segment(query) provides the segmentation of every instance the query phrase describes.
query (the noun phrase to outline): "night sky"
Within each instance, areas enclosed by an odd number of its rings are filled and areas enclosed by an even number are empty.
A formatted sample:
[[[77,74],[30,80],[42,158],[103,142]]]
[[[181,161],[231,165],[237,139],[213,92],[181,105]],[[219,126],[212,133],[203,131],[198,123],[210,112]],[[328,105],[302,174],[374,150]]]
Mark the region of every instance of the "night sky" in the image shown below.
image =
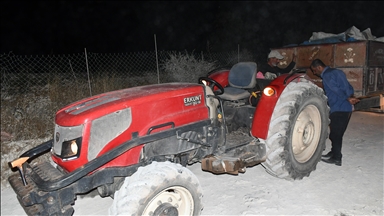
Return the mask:
[[[280,47],[290,44],[299,44],[309,39],[313,32],[341,33],[354,26],[362,31],[369,28],[375,37],[384,37],[384,3],[377,1],[353,1],[341,2],[299,1],[295,2],[263,1],[193,1],[187,2],[177,1],[1,1],[1,45],[0,54],[12,52],[17,55],[65,54],[82,53],[85,47],[88,52],[99,53],[112,53],[153,51],[155,47],[154,37],[156,33],[157,46],[158,50],[197,51],[207,51],[218,52],[237,51],[238,47],[254,52],[268,52],[270,48]]]

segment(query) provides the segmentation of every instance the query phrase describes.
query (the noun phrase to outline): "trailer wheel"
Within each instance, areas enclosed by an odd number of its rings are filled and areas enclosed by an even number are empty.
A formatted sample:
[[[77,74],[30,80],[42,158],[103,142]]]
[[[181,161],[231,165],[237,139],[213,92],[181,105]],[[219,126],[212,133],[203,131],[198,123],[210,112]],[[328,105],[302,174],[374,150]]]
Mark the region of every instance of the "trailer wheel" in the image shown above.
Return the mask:
[[[131,176],[126,178],[123,184],[119,190],[115,192],[113,203],[109,210],[110,215],[184,215],[199,215],[202,209],[202,190],[198,180],[192,172],[179,164],[168,162],[154,162],[147,166],[138,168],[138,171]]]
[[[315,170],[317,164],[321,158],[321,155],[328,137],[329,113],[329,108],[327,104],[327,99],[323,92],[323,90],[314,84],[306,80],[298,82],[292,82],[285,88],[278,101],[272,115],[266,142],[267,152],[267,159],[262,164],[271,175],[288,180],[292,180],[301,179],[306,176],[309,176],[311,172]]]

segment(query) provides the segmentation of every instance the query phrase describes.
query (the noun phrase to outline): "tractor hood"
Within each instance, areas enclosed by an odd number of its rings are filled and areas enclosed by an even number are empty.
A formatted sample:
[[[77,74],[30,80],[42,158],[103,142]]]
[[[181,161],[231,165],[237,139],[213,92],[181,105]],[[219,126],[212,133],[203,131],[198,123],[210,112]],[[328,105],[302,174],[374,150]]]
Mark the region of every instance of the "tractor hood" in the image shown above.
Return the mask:
[[[135,87],[106,93],[87,98],[73,103],[63,108],[57,112],[55,122],[55,131],[53,147],[53,160],[68,171],[71,171],[122,144],[132,139],[132,137],[142,137],[165,130],[203,121],[209,119],[209,111],[205,101],[205,88],[203,85],[187,83],[169,83]],[[119,159],[113,160],[108,164],[111,166],[117,166],[137,163],[141,147],[137,147],[126,152]]]
[[[89,121],[96,119],[109,113],[115,112],[130,107],[138,106],[145,104],[145,109],[140,111],[143,113],[151,112],[155,109],[172,109],[172,107],[177,106],[182,109],[195,108],[196,105],[201,106],[205,105],[203,97],[204,93],[204,89],[202,85],[187,83],[167,83],[165,84],[159,84],[135,87],[109,92],[101,94],[77,101],[63,108],[56,113],[56,123],[62,126],[73,126],[83,124]],[[164,107],[163,101],[164,102],[170,107]]]

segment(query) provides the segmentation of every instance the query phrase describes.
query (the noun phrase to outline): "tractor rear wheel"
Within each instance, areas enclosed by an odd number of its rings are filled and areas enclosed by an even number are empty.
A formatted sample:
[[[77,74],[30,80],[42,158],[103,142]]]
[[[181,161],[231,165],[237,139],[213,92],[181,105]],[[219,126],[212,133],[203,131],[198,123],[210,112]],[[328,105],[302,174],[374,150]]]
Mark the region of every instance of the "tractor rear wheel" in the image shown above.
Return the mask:
[[[311,172],[315,170],[317,164],[321,158],[321,155],[328,137],[329,113],[329,108],[327,104],[327,99],[323,92],[323,90],[306,79],[298,82],[292,82],[285,88],[278,101],[273,112],[266,141],[267,153],[267,160],[262,164],[271,175],[288,180],[294,180],[309,176]]]
[[[189,170],[179,164],[168,162],[154,162],[146,167],[140,167],[136,173],[126,179],[120,189],[115,192],[113,203],[109,210],[109,215],[151,215],[155,216],[162,215],[200,215],[202,208],[202,189],[196,176]]]

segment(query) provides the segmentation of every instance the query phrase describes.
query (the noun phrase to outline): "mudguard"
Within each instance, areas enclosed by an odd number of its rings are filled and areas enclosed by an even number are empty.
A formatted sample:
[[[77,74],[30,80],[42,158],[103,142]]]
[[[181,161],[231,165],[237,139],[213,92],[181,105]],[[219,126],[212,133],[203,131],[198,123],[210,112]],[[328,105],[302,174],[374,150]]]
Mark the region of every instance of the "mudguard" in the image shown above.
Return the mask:
[[[220,70],[212,73],[208,75],[208,77],[214,80],[219,83],[222,87],[225,87],[229,85],[228,78],[230,70],[228,69],[223,69],[225,70]],[[217,90],[217,87],[214,87],[214,90]]]
[[[267,138],[269,126],[271,118],[273,112],[277,102],[281,94],[284,90],[287,85],[291,82],[297,82],[301,80],[299,79],[303,79],[312,80],[305,74],[296,73],[284,74],[280,76],[273,80],[270,84],[265,87],[273,88],[275,92],[272,96],[267,96],[263,93],[257,106],[254,114],[251,131],[251,134],[256,137],[263,139]]]

